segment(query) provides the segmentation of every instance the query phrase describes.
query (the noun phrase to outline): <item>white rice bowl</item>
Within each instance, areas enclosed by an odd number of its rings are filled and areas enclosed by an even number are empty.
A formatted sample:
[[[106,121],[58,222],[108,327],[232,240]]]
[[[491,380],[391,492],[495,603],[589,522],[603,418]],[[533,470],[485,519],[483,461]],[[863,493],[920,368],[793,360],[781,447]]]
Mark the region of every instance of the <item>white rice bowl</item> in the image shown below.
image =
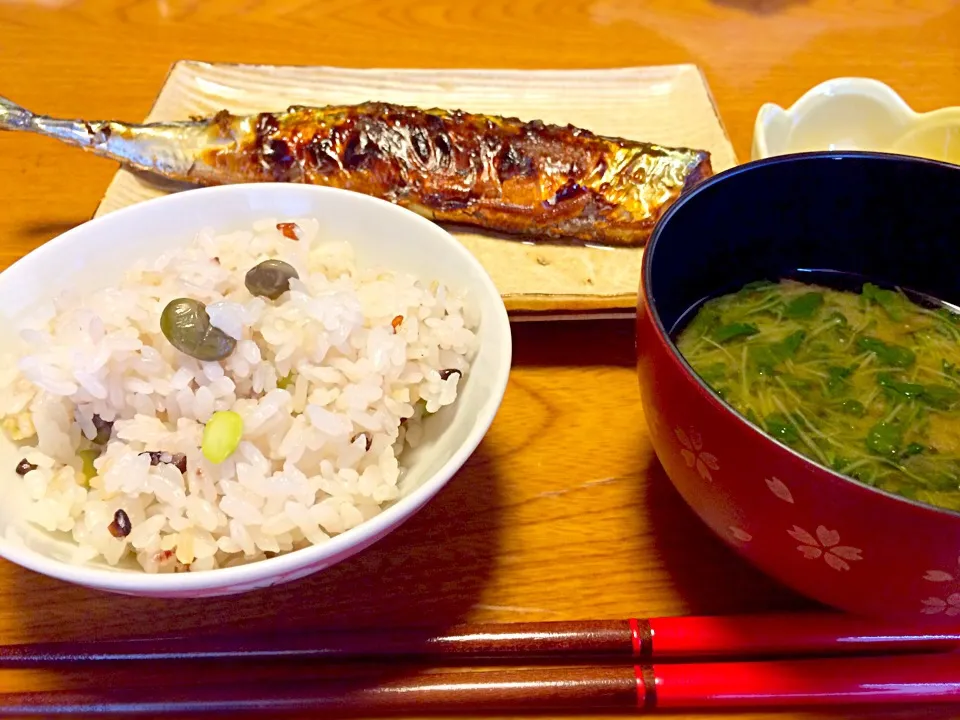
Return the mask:
[[[1,456],[21,468],[2,468],[6,488],[16,487],[17,516],[2,524],[4,545],[19,548],[32,545],[26,538],[39,534],[56,539],[58,562],[180,577],[287,560],[298,550],[313,554],[311,566],[286,563],[283,580],[302,575],[369,544],[425,502],[446,478],[408,509],[374,528],[346,553],[342,541],[424,485],[424,476],[409,483],[407,461],[424,439],[424,421],[450,419],[480,349],[481,303],[463,286],[431,277],[428,259],[422,273],[357,259],[353,241],[322,225],[322,214],[270,215],[250,208],[224,233],[214,224],[168,245],[163,253],[125,264],[112,284],[81,283],[32,308],[17,324],[22,345],[0,364],[0,423],[13,448]],[[176,349],[160,330],[160,314],[169,301],[183,296],[204,302],[213,325],[236,340],[235,350],[222,361],[202,362]],[[210,462],[201,449],[205,422],[222,410],[239,414],[244,430],[235,451],[221,463]],[[276,301],[250,294],[243,282],[247,270],[268,258],[292,264],[299,276]],[[371,198],[329,189],[271,185],[272,193],[333,193],[361,206],[377,202],[377,211],[444,232],[410,213]],[[258,191],[249,186],[191,191],[188,195]],[[477,435],[457,463],[447,462],[448,477],[480,441]],[[297,239],[286,238],[277,223],[295,222]],[[502,395],[507,371],[501,381],[487,425]],[[235,585],[209,594],[239,591]],[[106,589],[131,590],[108,582]],[[256,578],[248,586],[272,584]]]

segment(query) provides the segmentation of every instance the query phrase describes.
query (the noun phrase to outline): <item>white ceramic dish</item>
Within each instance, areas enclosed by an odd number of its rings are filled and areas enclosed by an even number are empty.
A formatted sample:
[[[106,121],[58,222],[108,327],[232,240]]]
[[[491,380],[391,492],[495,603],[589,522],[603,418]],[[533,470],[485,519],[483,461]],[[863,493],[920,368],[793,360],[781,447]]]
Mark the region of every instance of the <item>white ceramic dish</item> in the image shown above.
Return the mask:
[[[671,145],[682,145],[709,150],[715,173],[738,163],[703,74],[695,65],[683,65],[568,70],[402,69],[216,64],[184,60],[173,65],[146,120],[153,121],[182,120],[194,115],[210,115],[224,108],[237,113],[279,110],[291,105],[348,104],[374,100],[504,115],[583,127],[598,133]],[[491,275],[510,313],[523,313],[524,320],[592,317],[597,313],[634,317],[643,249],[581,246],[528,242],[462,227],[450,227],[451,233],[470,250]],[[120,168],[104,194],[97,216],[171,191],[171,186]]]
[[[342,561],[388,534],[428,502],[466,461],[489,428],[504,394],[511,362],[511,331],[505,307],[493,282],[478,261],[446,231],[411,212],[372,197],[334,189],[280,184],[221,186],[185,192],[141,203],[83,224],[40,247],[0,274],[0,327],[12,332],[27,312],[71,286],[89,289],[118,281],[124,269],[137,259],[156,257],[173,244],[187,244],[201,228],[212,227],[217,233],[246,228],[259,217],[313,216],[319,219],[322,234],[352,242],[358,263],[382,265],[463,288],[480,311],[479,350],[455,404],[444,408],[424,424],[426,442],[400,457],[408,472],[404,481],[404,496],[377,516],[321,545],[247,565],[194,573],[150,575],[138,570],[111,568],[105,564],[76,565],[70,561],[76,544],[20,522],[23,497],[14,469],[19,458],[13,443],[0,438],[0,556],[37,572],[77,584],[125,594],[164,597],[193,597],[232,594],[294,580]],[[11,524],[22,539],[18,542],[6,538]],[[5,350],[17,339],[15,334],[4,340]]]
[[[860,150],[898,153],[960,164],[960,107],[944,108],[925,113],[917,113],[890,87],[874,79],[850,77],[830,80],[811,89],[787,110],[769,102],[760,108],[755,124],[752,154],[754,160],[790,153],[825,150]]]

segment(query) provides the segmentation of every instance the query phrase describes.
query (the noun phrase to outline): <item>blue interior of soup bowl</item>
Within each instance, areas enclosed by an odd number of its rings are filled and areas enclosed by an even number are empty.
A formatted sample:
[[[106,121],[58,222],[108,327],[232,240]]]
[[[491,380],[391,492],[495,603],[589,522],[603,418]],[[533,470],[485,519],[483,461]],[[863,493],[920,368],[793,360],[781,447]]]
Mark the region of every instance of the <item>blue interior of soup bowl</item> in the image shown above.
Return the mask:
[[[881,153],[829,152],[780,156],[739,166],[709,179],[676,202],[660,221],[647,247],[643,272],[643,292],[663,330],[671,333],[689,310],[706,298],[737,289],[748,282],[794,275],[797,270],[826,270],[858,275],[877,283],[902,286],[954,304],[960,303],[960,166]]]

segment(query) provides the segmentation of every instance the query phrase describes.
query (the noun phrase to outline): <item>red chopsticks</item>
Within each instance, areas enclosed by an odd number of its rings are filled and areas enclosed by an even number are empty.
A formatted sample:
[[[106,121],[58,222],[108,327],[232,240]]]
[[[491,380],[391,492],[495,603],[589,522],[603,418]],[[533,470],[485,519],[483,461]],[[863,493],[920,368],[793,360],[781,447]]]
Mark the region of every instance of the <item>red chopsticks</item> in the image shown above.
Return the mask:
[[[107,687],[90,691],[0,694],[0,714],[22,716],[116,714],[126,717],[194,713],[234,713],[255,710],[271,718],[285,712],[341,714],[379,714],[391,712],[484,711],[536,711],[614,708],[645,710],[677,710],[750,708],[777,709],[817,705],[924,704],[960,703],[960,658],[952,652],[938,655],[684,665],[528,669],[423,674],[383,681],[268,683],[258,686],[247,683],[221,687],[157,688],[117,691]]]
[[[306,679],[246,681],[229,686],[163,687],[117,690],[108,683],[94,683],[95,671],[87,673],[93,690],[0,695],[0,715],[38,716],[107,714],[159,716],[167,714],[263,712],[273,717],[288,712],[359,714],[471,710],[530,711],[614,708],[685,710],[914,703],[960,703],[960,632],[943,632],[872,623],[832,614],[794,614],[790,615],[662,618],[642,620],[466,625],[443,631],[384,628],[373,631],[243,637],[148,639],[85,643],[57,643],[0,647],[0,667],[13,668],[52,665],[119,662],[134,672],[139,663],[173,661],[227,661],[253,664],[290,659],[302,670],[309,661],[379,661],[391,671],[385,677],[372,662],[345,673],[341,664]],[[424,658],[459,661],[496,660],[498,668],[457,667],[423,668]],[[548,662],[541,666],[504,668],[534,658]]]
[[[443,631],[383,627],[364,631],[208,637],[152,638],[84,643],[56,643],[0,646],[0,668],[111,661],[218,660],[254,661],[283,659],[308,660],[339,660],[398,657],[520,660],[536,658],[570,660],[601,657],[656,661],[743,659],[812,656],[862,655],[938,651],[960,647],[960,623],[953,633],[872,622],[829,613],[695,617],[670,617],[649,619],[462,625]]]

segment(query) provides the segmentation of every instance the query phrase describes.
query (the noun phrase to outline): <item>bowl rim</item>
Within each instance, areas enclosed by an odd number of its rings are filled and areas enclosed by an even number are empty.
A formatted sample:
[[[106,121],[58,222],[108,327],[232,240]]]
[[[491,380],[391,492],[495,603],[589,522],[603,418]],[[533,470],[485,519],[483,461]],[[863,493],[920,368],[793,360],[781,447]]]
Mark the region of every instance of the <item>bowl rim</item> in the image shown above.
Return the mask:
[[[219,196],[259,194],[323,194],[376,206],[395,217],[395,222],[417,225],[422,233],[431,233],[472,268],[484,293],[494,298],[493,313],[482,315],[481,322],[493,324],[498,342],[496,349],[496,374],[490,377],[489,397],[497,398],[473,418],[474,426],[466,439],[436,471],[424,479],[420,485],[369,520],[333,537],[322,545],[314,545],[247,564],[192,573],[147,573],[142,571],[92,566],[87,563],[75,564],[51,557],[5,538],[0,538],[0,557],[33,571],[68,582],[107,591],[133,595],[162,596],[167,593],[187,597],[195,597],[207,591],[242,585],[238,593],[286,582],[285,576],[349,551],[361,551],[414,515],[446,484],[476,450],[496,416],[506,390],[512,364],[512,336],[509,317],[500,294],[488,272],[474,255],[444,228],[412,211],[390,202],[365,194],[333,187],[273,182],[192,188],[138,203],[86,221],[64,232],[17,259],[2,274],[16,272],[30,257],[48,262],[47,255],[54,255],[66,244],[81,242],[83,235],[142,212],[144,207],[167,207],[172,214],[178,204]]]
[[[710,403],[755,437],[773,445],[802,463],[809,470],[825,473],[834,479],[849,484],[862,491],[866,491],[910,505],[917,509],[960,519],[960,512],[920,502],[858,481],[818,463],[783,443],[753,424],[718,395],[695,371],[679,350],[663,323],[651,290],[652,260],[662,234],[674,215],[681,211],[684,205],[702,192],[729,178],[764,166],[793,163],[808,160],[866,160],[931,165],[960,173],[960,166],[931,159],[885,152],[844,150],[840,151],[813,151],[772,156],[751,161],[734,167],[712,176],[681,196],[660,218],[646,247],[642,263],[640,297],[645,306],[645,312],[649,313],[658,340],[667,347],[671,359],[689,381],[693,382]]]

